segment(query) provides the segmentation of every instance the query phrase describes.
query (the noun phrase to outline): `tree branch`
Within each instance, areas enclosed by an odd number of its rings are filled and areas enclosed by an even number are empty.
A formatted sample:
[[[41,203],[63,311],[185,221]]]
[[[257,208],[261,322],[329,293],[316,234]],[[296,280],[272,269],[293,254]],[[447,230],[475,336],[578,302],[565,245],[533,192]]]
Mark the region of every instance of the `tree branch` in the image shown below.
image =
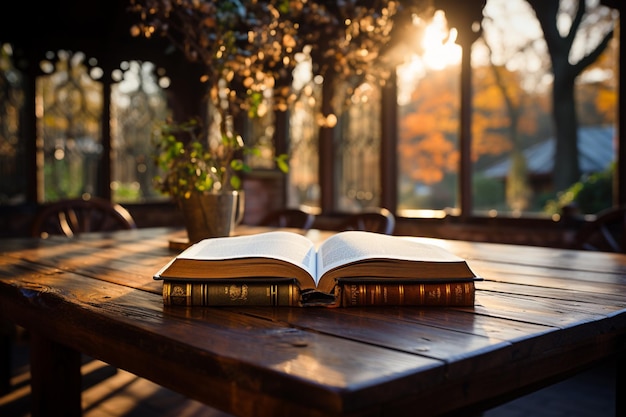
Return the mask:
[[[586,11],[586,0],[578,0],[578,5],[577,10],[568,34],[565,39],[570,46],[570,49],[573,43],[574,39],[582,21],[584,15]]]
[[[585,56],[578,62],[572,66],[574,72],[576,76],[579,74],[587,67],[597,60],[598,57],[604,52],[608,45],[608,44],[613,37],[614,31],[612,30],[606,34],[602,40],[595,49]]]

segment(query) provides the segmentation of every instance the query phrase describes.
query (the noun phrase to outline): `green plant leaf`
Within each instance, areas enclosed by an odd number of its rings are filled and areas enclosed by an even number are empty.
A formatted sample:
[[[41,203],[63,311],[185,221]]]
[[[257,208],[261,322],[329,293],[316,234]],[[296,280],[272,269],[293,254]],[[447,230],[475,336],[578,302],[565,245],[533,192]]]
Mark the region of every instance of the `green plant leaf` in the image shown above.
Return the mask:
[[[230,183],[231,187],[235,190],[239,190],[241,187],[241,180],[238,176],[234,175],[230,177]]]
[[[275,159],[277,166],[280,171],[284,173],[288,173],[289,171],[289,167],[288,160],[289,158],[287,154],[280,154],[282,155],[278,155]]]
[[[245,169],[246,168],[246,164],[240,159],[235,159],[231,161],[230,166],[233,170],[237,171],[241,171]]]

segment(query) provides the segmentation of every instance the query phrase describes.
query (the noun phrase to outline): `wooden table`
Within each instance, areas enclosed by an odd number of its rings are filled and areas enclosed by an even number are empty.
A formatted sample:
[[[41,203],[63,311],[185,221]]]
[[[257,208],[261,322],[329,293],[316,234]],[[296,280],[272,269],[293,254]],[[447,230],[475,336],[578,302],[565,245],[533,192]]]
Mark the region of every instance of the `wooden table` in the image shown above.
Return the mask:
[[[0,315],[28,329],[31,335],[33,415],[80,415],[80,352],[124,369],[224,411],[241,416],[428,416],[463,410],[461,414],[492,406],[580,371],[604,358],[618,358],[618,389],[623,393],[626,328],[626,255],[520,246],[426,239],[468,259],[473,269],[486,280],[477,283],[476,305],[472,308],[268,308],[164,308],[161,296],[161,282],[151,276],[175,254],[168,247],[168,240],[179,233],[166,229],[141,229],[107,234],[85,235],[76,240],[56,238],[48,240],[18,239],[0,240]],[[626,412],[620,393],[617,406],[618,416]]]

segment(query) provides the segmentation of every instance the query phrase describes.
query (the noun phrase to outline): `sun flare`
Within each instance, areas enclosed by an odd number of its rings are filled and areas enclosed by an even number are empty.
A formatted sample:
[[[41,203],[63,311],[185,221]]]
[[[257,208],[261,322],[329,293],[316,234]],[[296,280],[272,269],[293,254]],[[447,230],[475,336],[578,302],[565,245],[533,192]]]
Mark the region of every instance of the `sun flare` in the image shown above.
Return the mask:
[[[460,62],[462,51],[460,46],[456,44],[457,32],[456,28],[448,29],[447,22],[444,12],[440,10],[435,13],[431,22],[425,29],[421,44],[424,51],[422,58],[426,67],[435,70],[441,70],[448,66],[456,65]]]

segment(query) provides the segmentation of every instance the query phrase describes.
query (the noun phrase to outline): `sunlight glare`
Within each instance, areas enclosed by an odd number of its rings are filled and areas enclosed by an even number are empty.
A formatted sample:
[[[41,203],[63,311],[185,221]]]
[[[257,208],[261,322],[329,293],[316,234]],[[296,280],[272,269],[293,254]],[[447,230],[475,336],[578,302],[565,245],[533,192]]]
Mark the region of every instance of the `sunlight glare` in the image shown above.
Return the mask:
[[[461,62],[462,48],[456,44],[457,31],[454,27],[448,31],[447,20],[443,11],[437,10],[428,25],[418,17],[414,17],[413,25],[418,26],[425,25],[421,42],[422,52],[409,55],[406,59],[405,63],[397,67],[397,74],[399,87],[397,101],[400,106],[407,104],[411,99],[412,92],[429,70],[440,71],[449,66],[457,65]]]
[[[460,46],[455,43],[458,31],[454,28],[448,30],[445,15],[443,11],[439,10],[435,12],[432,23],[425,28],[422,44],[424,50],[423,57],[424,62],[427,67],[434,70],[441,70],[448,66],[456,65],[460,62],[462,51]]]
[[[416,88],[418,81],[425,76],[426,70],[422,58],[417,55],[412,55],[410,61],[402,65],[398,66],[397,71],[398,96],[397,99],[398,105],[401,106],[408,104],[411,100],[412,91]]]

